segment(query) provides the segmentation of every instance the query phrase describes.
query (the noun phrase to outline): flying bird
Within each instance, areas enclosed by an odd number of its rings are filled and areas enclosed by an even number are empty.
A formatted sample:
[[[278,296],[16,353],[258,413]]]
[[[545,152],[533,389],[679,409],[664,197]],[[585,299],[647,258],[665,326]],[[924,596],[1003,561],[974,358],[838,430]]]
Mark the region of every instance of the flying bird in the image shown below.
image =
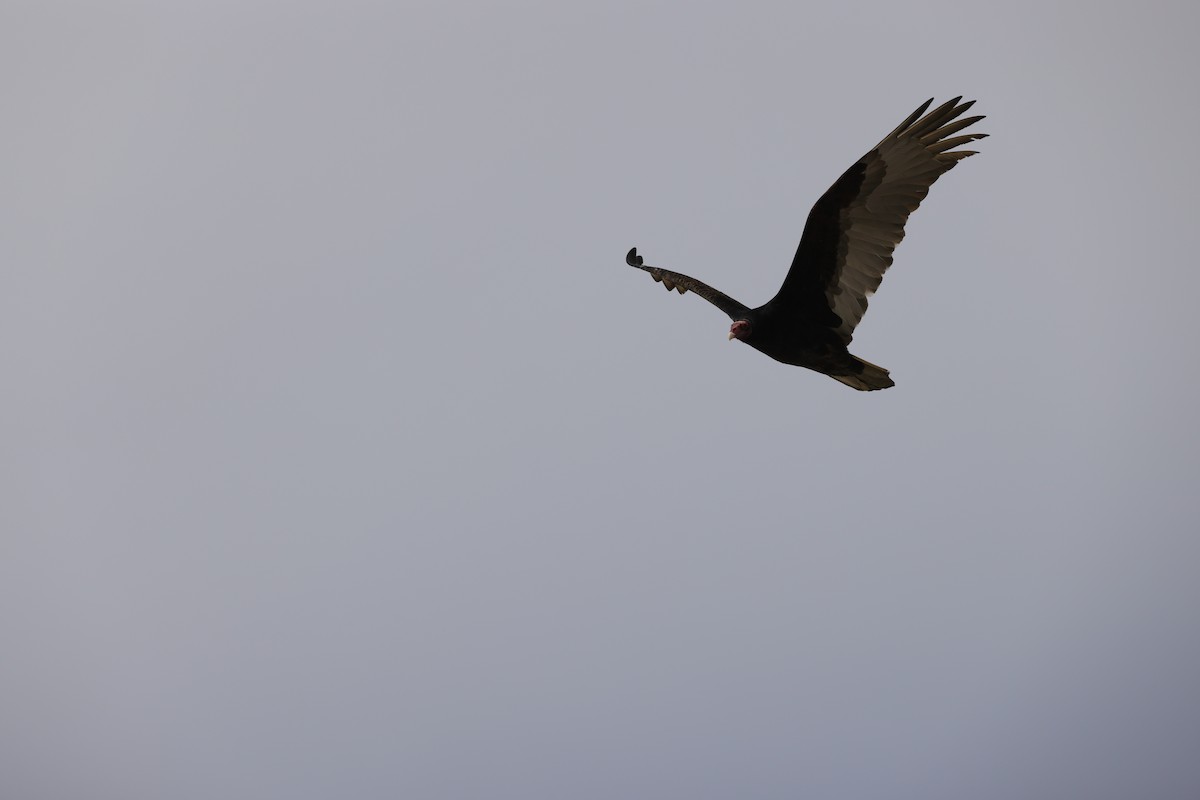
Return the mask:
[[[904,225],[938,177],[978,151],[954,149],[988,135],[981,133],[956,134],[985,117],[958,118],[974,104],[957,97],[925,114],[933,100],[924,103],[838,179],[815,204],[809,214],[793,262],[777,294],[765,304],[753,309],[692,277],[645,264],[634,247],[627,255],[627,264],[645,271],[669,290],[696,293],[732,318],[729,340],[737,339],[782,363],[809,368],[863,392],[894,386],[888,370],[852,355],[847,348],[872,296],[893,260],[893,251],[904,236]]]

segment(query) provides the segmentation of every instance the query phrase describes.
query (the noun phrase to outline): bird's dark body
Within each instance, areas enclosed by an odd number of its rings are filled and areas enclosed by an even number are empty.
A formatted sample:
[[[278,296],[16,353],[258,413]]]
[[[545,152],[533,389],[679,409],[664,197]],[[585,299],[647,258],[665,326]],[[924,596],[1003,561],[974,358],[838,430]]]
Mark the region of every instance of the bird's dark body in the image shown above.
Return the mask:
[[[857,374],[856,365],[857,359],[850,355],[847,348],[828,325],[822,323],[817,315],[815,320],[807,319],[802,313],[777,315],[768,304],[749,312],[747,319],[751,325],[751,333],[741,340],[766,355],[782,363],[811,369],[828,374],[832,371],[842,374]]]
[[[892,261],[892,252],[904,235],[904,224],[939,176],[975,151],[955,150],[958,146],[987,136],[979,133],[951,136],[984,117],[957,118],[973,104],[956,98],[921,117],[933,101],[927,101],[849,169],[820,197],[809,213],[793,262],[777,294],[764,305],[752,309],[688,275],[646,265],[634,247],[627,256],[627,264],[648,272],[669,289],[695,292],[728,314],[733,321],[730,334],[779,362],[815,370],[862,391],[894,386],[887,370],[858,358],[848,351],[854,329],[867,309],[867,298],[874,292]]]

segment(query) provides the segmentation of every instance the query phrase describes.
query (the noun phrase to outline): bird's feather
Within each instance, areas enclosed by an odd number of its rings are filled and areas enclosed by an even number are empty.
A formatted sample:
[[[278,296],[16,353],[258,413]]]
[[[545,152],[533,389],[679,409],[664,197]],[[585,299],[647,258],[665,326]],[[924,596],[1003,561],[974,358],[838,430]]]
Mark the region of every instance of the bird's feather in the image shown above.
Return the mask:
[[[716,306],[733,319],[743,318],[749,311],[748,307],[699,280],[683,274],[647,265],[637,253],[636,248],[632,248],[627,255],[626,261],[628,265],[641,269],[649,273],[655,281],[663,283],[668,291],[675,290],[682,294],[691,291]]]
[[[813,307],[821,306],[833,314],[824,318],[847,345],[866,311],[869,297],[875,292],[892,261],[895,247],[904,238],[904,224],[939,177],[975,151],[953,151],[955,147],[987,136],[978,132],[945,139],[984,118],[979,116],[957,120],[974,102],[960,103],[957,97],[921,117],[932,101],[925,103],[840,177],[812,208],[792,265],[780,290],[769,304],[775,314],[797,312],[812,318],[822,314]]]

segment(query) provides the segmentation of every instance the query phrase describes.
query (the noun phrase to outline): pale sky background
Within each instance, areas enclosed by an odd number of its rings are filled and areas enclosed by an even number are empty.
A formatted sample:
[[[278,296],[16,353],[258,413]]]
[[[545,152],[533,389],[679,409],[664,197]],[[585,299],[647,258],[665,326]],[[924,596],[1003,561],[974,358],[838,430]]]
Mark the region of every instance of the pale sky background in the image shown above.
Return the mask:
[[[1191,3],[227,2],[7,2],[0,6],[0,796],[17,800],[169,800],[760,798],[1193,800],[1200,796],[1200,288],[1195,241],[1200,179],[1197,14]],[[696,297],[671,295],[622,261],[628,247],[757,306],[781,283],[811,204],[838,175],[926,98],[975,97],[990,139],[932,189],[856,337],[854,352],[891,369],[896,388],[866,395],[725,340],[729,320]]]

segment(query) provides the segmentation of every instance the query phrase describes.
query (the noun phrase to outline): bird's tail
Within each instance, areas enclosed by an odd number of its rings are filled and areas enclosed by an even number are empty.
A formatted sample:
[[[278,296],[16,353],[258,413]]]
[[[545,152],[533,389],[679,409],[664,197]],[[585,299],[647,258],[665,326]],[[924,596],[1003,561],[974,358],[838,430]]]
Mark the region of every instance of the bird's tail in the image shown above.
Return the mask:
[[[870,391],[888,388],[895,385],[894,381],[890,378],[888,370],[853,356],[850,356],[854,363],[854,369],[862,369],[854,374],[832,375],[831,377],[855,389],[862,391]]]

